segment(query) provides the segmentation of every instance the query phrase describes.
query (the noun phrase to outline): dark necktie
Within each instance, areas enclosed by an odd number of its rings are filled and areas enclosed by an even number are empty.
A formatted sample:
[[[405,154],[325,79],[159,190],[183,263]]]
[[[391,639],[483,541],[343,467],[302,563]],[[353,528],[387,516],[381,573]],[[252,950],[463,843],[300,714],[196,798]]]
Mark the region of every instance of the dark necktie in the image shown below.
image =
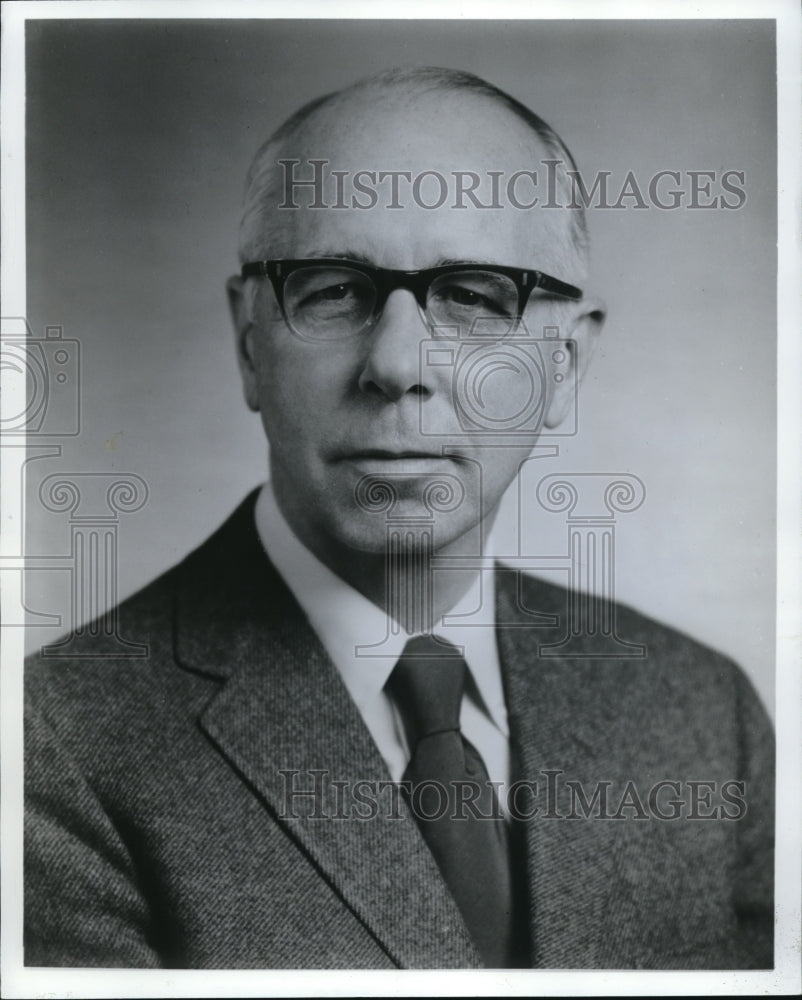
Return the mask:
[[[402,778],[411,788],[403,792],[427,843],[458,906],[486,967],[507,967],[515,962],[515,925],[508,835],[484,763],[476,750],[461,734],[459,718],[467,665],[454,646],[427,636],[409,640],[386,685],[401,714],[412,758]]]

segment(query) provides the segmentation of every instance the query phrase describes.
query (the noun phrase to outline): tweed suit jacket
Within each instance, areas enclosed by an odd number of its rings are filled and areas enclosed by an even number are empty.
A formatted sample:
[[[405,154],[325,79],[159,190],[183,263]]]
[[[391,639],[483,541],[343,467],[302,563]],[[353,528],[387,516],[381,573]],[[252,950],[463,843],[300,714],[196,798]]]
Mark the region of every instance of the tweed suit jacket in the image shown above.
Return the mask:
[[[251,495],[216,534],[172,570],[120,607],[120,635],[149,646],[144,658],[98,658],[89,635],[69,659],[39,656],[26,666],[26,761],[25,960],[27,965],[105,967],[241,968],[474,968],[482,963],[414,819],[401,804],[394,815],[336,818],[330,782],[390,781],[385,765],[333,664],[258,542]],[[498,569],[497,634],[516,773],[539,813],[520,823],[525,852],[531,965],[542,968],[739,968],[772,966],[773,888],[773,742],[768,720],[742,673],[729,660],[632,611],[617,610],[620,637],[647,647],[644,658],[544,655],[565,632],[565,590]],[[688,781],[744,781],[745,816],[702,820],[717,800],[696,797],[697,818],[688,818]],[[659,781],[675,781],[667,797],[687,801],[677,819],[657,819],[645,804],[649,790]],[[567,781],[579,781],[587,794],[607,781],[610,819],[579,811]],[[649,815],[617,803],[631,780]],[[316,779],[325,787],[320,796],[287,798],[287,789],[313,788]]]

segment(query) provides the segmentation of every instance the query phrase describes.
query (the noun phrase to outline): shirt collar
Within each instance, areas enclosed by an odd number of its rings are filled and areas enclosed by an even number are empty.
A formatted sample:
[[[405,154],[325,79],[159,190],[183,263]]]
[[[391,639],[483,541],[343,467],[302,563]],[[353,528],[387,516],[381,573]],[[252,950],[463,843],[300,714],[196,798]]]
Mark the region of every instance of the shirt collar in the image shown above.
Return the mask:
[[[379,697],[409,637],[385,612],[334,573],[312,554],[295,535],[278,507],[270,482],[264,485],[256,502],[255,515],[257,531],[269,557],[294,595],[341,675],[356,706],[362,710]],[[479,571],[464,595],[434,627],[433,633],[461,648],[485,710],[502,733],[508,735],[506,712],[495,635],[495,587],[494,570]],[[492,541],[488,538],[484,553],[492,552]]]

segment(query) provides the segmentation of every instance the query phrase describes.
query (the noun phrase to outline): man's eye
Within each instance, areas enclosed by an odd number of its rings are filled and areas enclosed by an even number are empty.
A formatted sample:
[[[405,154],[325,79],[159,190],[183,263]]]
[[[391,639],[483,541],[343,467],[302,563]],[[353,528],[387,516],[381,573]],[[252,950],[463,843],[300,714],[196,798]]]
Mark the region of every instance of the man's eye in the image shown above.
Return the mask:
[[[483,296],[467,288],[459,286],[452,286],[443,290],[444,297],[459,305],[472,306],[480,304],[483,300]]]
[[[350,282],[343,282],[324,286],[308,293],[301,301],[301,306],[310,306],[349,301],[359,301],[365,297],[364,290],[354,283]]]
[[[343,283],[323,288],[314,293],[309,299],[325,301],[334,301],[344,299],[348,294],[353,292],[353,286]]]
[[[506,314],[503,305],[490,296],[481,293],[463,285],[448,285],[438,290],[437,297],[443,305],[448,305],[477,310],[481,309],[497,314]]]

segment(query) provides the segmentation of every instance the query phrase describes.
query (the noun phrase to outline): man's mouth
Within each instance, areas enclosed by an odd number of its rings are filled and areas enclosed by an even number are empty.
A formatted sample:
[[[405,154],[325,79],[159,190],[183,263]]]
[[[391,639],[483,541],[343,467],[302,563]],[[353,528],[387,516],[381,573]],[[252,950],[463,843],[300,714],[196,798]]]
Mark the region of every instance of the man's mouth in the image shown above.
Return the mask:
[[[383,459],[394,460],[413,459],[417,458],[424,459],[436,459],[444,457],[438,452],[416,450],[412,449],[399,450],[377,449],[366,449],[354,453],[354,457],[373,459]]]
[[[365,448],[343,453],[338,459],[355,467],[360,471],[366,474],[397,473],[430,473],[445,469],[458,458],[454,455],[444,455],[440,452],[415,449],[401,449]]]

